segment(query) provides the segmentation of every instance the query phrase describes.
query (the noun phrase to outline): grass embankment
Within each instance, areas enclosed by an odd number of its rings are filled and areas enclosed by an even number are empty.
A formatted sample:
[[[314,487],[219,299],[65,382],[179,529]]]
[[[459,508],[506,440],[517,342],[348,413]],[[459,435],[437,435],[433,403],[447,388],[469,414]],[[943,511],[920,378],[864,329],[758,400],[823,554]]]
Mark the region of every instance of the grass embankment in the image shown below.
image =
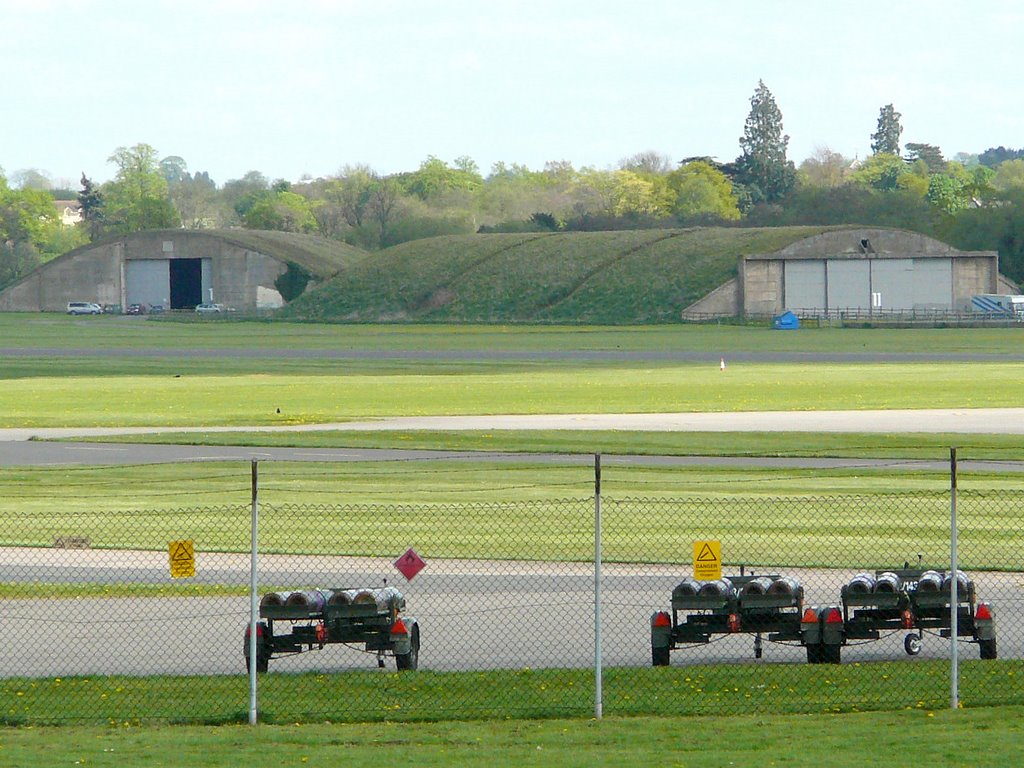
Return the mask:
[[[704,228],[597,232],[469,235],[432,238],[395,246],[357,263],[316,290],[304,295],[283,310],[285,317],[370,321],[402,319],[435,322],[583,322],[613,324],[677,321],[684,308],[736,275],[739,256],[774,251],[798,240],[828,230],[823,227],[784,227],[760,229]]]
[[[1024,735],[1024,707],[998,707],[958,711],[930,710],[844,715],[839,722],[832,715],[707,717],[607,717],[600,721],[562,720],[498,720],[482,722],[335,724],[151,728],[21,728],[0,730],[0,754],[10,768],[44,765],[82,765],[106,768],[167,765],[184,760],[192,768],[244,765],[256,768],[285,765],[403,765],[412,760],[424,768],[512,765],[524,768],[591,768],[597,766],[663,765],[672,768],[731,768],[735,766],[861,768],[880,759],[919,764],[933,768],[992,768],[1015,765],[1019,758],[1019,744]]]

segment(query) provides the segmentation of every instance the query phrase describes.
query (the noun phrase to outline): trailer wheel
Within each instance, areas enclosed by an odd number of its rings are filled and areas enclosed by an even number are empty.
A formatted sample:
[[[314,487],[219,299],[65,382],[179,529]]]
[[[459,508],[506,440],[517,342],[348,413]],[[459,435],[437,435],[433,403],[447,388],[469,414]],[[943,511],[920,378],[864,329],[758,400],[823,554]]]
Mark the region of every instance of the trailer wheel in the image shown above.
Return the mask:
[[[904,640],[904,648],[906,653],[911,656],[916,656],[922,651],[922,636],[918,633],[908,633]]]
[[[818,664],[823,663],[823,646],[820,644],[806,644],[807,660],[807,664]]]
[[[266,623],[261,622],[258,626],[258,632],[256,646],[256,669],[258,673],[266,673],[269,669],[269,661],[272,654],[271,645],[266,638],[270,631]],[[251,661],[249,653],[249,632],[248,627],[245,634],[244,655],[247,673],[251,672]]]
[[[997,658],[997,652],[996,639],[994,638],[987,640],[979,640],[980,659],[991,660]]]
[[[670,649],[668,646],[662,647],[656,647],[652,646],[652,666],[656,667],[663,666],[669,666],[670,662]]]
[[[410,652],[407,654],[395,654],[396,668],[401,671],[414,670],[418,669],[419,633],[418,626],[414,626],[410,640]]]

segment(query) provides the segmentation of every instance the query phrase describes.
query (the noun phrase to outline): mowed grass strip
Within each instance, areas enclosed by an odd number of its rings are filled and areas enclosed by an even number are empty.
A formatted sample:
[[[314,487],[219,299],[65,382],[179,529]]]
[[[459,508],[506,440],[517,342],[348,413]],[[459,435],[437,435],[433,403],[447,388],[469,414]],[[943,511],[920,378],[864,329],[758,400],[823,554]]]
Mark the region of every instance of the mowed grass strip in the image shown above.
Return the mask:
[[[485,721],[429,723],[390,722],[361,724],[322,722],[301,725],[136,727],[39,727],[0,730],[0,746],[10,766],[83,765],[110,768],[161,764],[165,756],[186,754],[189,768],[206,768],[241,765],[263,768],[283,765],[404,765],[414,756],[415,764],[424,768],[514,766],[525,768],[582,768],[644,764],[676,767],[729,768],[744,766],[815,768],[825,763],[835,768],[862,768],[885,756],[912,755],[915,763],[932,768],[1015,765],[1024,733],[1024,706],[1008,706],[961,710],[933,709],[835,715],[695,717],[606,717],[600,721],[577,719],[524,720],[501,717]]]
[[[922,553],[929,563],[948,560],[948,477],[942,473],[843,471],[751,469],[710,471],[706,468],[608,466],[603,471],[605,557],[608,561],[676,563],[696,538],[722,539],[727,564],[854,567],[881,566]],[[260,473],[261,547],[265,552],[376,556],[393,549],[395,540],[413,542],[424,557],[587,561],[593,548],[593,469],[584,462],[570,466],[471,462],[331,464],[263,462]],[[193,539],[197,553],[248,551],[250,515],[249,465],[221,463],[121,467],[23,468],[0,472],[0,528],[5,546],[49,547],[62,536],[88,537],[93,548],[166,550],[168,540]],[[961,556],[964,567],[1003,569],[1019,567],[1019,477],[1011,475],[966,475],[960,479]]]
[[[867,364],[735,365],[721,372],[717,365],[592,368],[583,375],[577,370],[516,370],[500,373],[321,376],[258,375],[250,376],[179,376],[32,378],[8,380],[0,393],[0,427],[271,425],[299,425],[393,416],[577,413],[640,413],[718,411],[1008,407],[1020,406],[1019,382],[1024,375],[1024,363],[981,363],[971,365],[969,378],[964,367],[946,364]]]
[[[949,707],[949,663],[940,661],[829,664],[677,665],[666,668],[607,668],[603,676],[604,712],[612,716],[782,715],[912,709],[934,711]],[[469,672],[365,670],[311,673],[272,673],[259,676],[258,695],[262,723],[325,722],[402,722],[516,718],[587,717],[593,714],[595,690],[593,669],[522,669]],[[4,725],[193,723],[218,724],[247,722],[250,680],[242,673],[224,676],[11,678],[0,681],[0,720]],[[961,661],[960,697],[965,706],[1024,705],[1024,690],[1018,682],[1024,670],[1021,660],[971,661]]]
[[[77,441],[116,443],[319,448],[377,448],[493,452],[626,455],[821,458],[846,457],[948,461],[950,447],[957,447],[961,459],[1024,460],[1024,442],[1019,435],[916,433],[717,432],[675,431],[671,432],[592,430],[486,430],[446,431],[298,430],[267,432],[179,432],[108,436],[97,438],[72,438]]]
[[[841,353],[912,353],[992,355],[1019,359],[1024,328],[1017,326],[994,328],[968,328],[863,329],[805,326],[798,331],[777,332],[765,325],[703,325],[681,324],[643,325],[372,324],[339,324],[213,319],[196,322],[192,315],[179,322],[177,317],[73,317],[50,313],[0,313],[0,346],[7,349],[81,351],[95,355],[104,351],[156,352],[188,358],[193,350],[245,350],[256,352],[329,350],[337,355],[349,352],[459,352],[554,353],[567,351],[648,352],[694,351],[716,356],[738,352]],[[256,359],[253,366],[266,366],[266,360]]]

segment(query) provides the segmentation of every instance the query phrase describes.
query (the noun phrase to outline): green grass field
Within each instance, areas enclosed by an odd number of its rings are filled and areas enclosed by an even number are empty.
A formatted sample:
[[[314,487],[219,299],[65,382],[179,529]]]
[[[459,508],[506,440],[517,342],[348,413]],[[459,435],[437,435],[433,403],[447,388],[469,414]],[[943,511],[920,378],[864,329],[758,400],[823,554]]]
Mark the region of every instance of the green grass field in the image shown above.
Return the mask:
[[[857,768],[881,760],[940,768],[1002,768],[1016,764],[1024,731],[1024,706],[1005,706],[956,711],[913,708],[909,711],[836,715],[802,715],[706,717],[608,717],[602,720],[526,720],[498,718],[482,722],[340,724],[322,723],[308,725],[138,727],[120,723],[106,727],[12,728],[0,729],[0,757],[9,768],[28,768],[43,765],[79,765],[107,768],[163,766],[185,762],[193,768],[243,765],[256,767],[317,765],[390,766],[412,762],[425,768],[460,766],[471,768],[510,765],[525,768],[585,768],[647,764],[678,768],[734,768],[738,766],[813,768],[825,764],[839,768]]]

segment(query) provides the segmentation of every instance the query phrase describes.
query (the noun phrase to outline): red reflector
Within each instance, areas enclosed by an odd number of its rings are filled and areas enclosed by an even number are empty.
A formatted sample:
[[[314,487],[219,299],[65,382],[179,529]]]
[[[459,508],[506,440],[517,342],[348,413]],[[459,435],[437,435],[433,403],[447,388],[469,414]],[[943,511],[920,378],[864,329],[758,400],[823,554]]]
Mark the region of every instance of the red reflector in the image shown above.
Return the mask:
[[[831,624],[842,623],[843,621],[842,613],[838,609],[834,607],[830,609],[826,618],[826,623]]]
[[[807,608],[804,612],[801,621],[803,623],[807,623],[809,624],[818,622],[818,616],[816,611],[812,608]]]
[[[657,612],[654,617],[653,626],[658,627],[671,627],[671,620],[667,612],[661,611],[663,612]]]
[[[913,626],[913,616],[910,610],[904,610],[901,615],[902,628],[907,629],[911,629]]]
[[[405,624],[401,619],[397,619],[390,630],[391,634],[409,634]]]
[[[325,624],[323,622],[319,622],[316,626],[315,631],[317,642],[322,644],[325,643],[327,635]]]
[[[727,621],[727,627],[729,632],[740,632],[740,618],[738,614],[729,614]]]
[[[992,615],[988,603],[979,603],[975,616],[976,620],[992,620]]]

